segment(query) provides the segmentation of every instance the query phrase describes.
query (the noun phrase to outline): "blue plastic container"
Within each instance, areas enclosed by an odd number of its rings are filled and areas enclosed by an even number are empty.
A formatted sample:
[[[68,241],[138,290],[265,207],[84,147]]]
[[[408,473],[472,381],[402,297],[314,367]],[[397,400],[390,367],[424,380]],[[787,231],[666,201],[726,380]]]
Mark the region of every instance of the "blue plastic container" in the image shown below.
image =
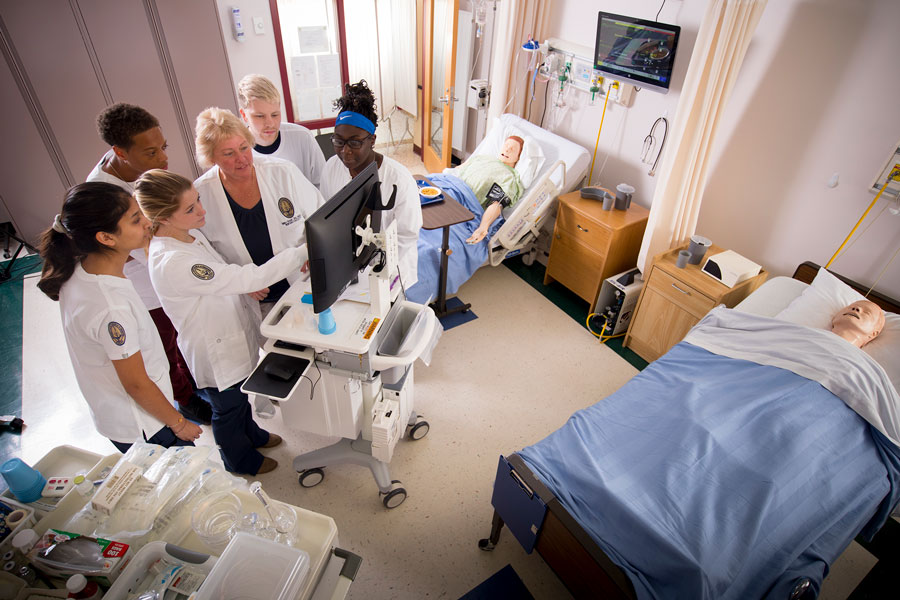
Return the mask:
[[[46,479],[41,473],[18,458],[13,458],[6,461],[0,468],[0,472],[6,481],[9,489],[18,500],[26,503],[38,500],[46,483]]]

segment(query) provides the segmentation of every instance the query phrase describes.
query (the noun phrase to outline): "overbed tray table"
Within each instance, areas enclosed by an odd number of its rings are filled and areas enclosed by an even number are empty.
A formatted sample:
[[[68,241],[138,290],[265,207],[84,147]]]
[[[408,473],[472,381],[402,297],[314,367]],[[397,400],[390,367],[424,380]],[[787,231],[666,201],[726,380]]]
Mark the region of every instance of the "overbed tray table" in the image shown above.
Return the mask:
[[[446,289],[449,252],[449,230],[450,226],[468,221],[474,218],[474,214],[444,192],[442,202],[431,203],[422,206],[423,229],[432,230],[442,228],[443,232],[441,251],[440,271],[438,291],[438,297],[430,306],[438,318],[458,312],[464,312],[472,306],[468,303],[462,303],[458,306],[447,309]],[[425,180],[429,185],[435,185],[423,175],[413,175],[417,179]]]

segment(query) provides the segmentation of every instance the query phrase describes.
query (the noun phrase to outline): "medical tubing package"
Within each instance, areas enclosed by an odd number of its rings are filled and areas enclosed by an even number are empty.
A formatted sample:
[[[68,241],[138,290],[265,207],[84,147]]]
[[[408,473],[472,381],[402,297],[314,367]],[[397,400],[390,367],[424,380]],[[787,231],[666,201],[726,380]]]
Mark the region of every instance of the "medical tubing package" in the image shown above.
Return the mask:
[[[179,540],[191,530],[190,523],[191,513],[195,505],[210,494],[221,491],[246,488],[246,481],[227,473],[214,447],[187,446],[167,448],[137,441],[118,462],[106,479],[111,482],[123,471],[137,469],[140,473],[117,500],[110,513],[97,509],[91,501],[64,525],[65,530],[101,538],[120,540],[135,545],[142,545],[151,541],[164,539],[168,541]],[[95,495],[102,493],[102,487]]]

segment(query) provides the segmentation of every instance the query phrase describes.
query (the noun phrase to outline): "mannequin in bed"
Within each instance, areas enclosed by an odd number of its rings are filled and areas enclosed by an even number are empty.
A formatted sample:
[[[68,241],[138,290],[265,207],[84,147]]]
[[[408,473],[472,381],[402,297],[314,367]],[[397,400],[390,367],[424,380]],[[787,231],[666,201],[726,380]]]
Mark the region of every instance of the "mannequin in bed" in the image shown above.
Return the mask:
[[[484,212],[479,226],[465,242],[472,244],[478,243],[485,238],[491,225],[501,214],[502,209],[507,205],[512,206],[520,197],[524,189],[519,175],[515,168],[524,147],[524,140],[518,136],[509,136],[502,145],[499,157],[476,155],[469,158],[454,173],[467,183],[484,208]],[[500,201],[493,201],[488,198],[488,191],[495,182],[499,185],[509,199],[508,204]]]
[[[860,348],[874,339],[879,335],[885,324],[885,315],[881,308],[873,302],[866,300],[859,300],[841,309],[832,318],[832,332]]]

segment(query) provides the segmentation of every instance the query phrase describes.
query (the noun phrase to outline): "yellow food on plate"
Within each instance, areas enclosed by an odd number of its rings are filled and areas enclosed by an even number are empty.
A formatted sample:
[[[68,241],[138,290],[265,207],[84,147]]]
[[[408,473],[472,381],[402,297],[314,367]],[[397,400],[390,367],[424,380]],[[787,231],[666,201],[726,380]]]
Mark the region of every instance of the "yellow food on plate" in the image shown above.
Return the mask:
[[[421,195],[427,198],[433,198],[441,194],[440,190],[434,187],[423,187],[419,190]]]

